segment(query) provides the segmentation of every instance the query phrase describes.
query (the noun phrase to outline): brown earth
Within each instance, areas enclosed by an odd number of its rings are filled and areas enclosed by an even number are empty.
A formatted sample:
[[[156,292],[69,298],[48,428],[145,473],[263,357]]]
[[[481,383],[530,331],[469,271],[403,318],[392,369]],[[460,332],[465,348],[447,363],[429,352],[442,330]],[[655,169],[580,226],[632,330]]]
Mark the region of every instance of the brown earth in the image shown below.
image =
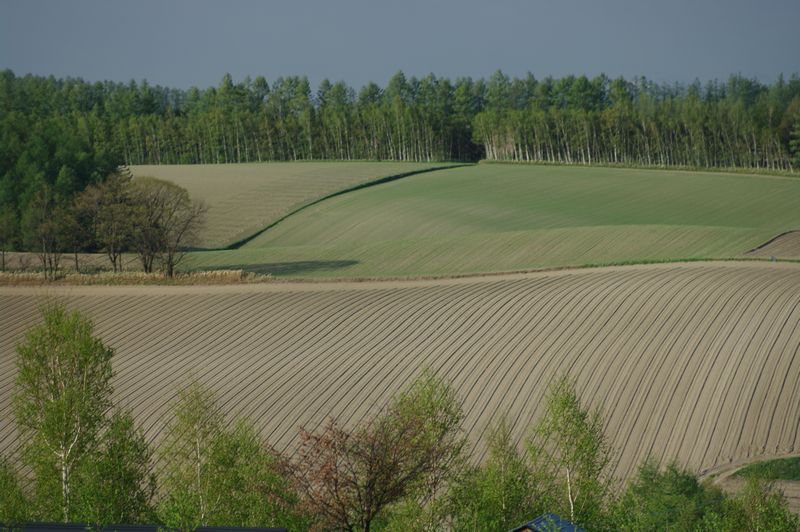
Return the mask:
[[[489,422],[506,412],[520,443],[539,414],[547,384],[562,373],[571,374],[584,401],[604,408],[607,434],[617,453],[616,474],[625,478],[647,455],[663,461],[673,459],[702,473],[755,457],[776,457],[800,451],[800,264],[758,262],[723,262],[617,267],[431,281],[295,283],[220,286],[66,287],[0,287],[0,453],[12,451],[17,445],[11,408],[14,378],[14,346],[38,319],[37,305],[46,297],[61,297],[70,307],[82,309],[96,321],[96,333],[115,349],[115,400],[132,411],[150,439],[157,442],[179,387],[194,376],[216,389],[227,413],[252,418],[264,437],[279,449],[291,451],[297,442],[297,426],[316,428],[330,415],[352,424],[374,412],[427,366],[451,381],[464,401],[466,429],[477,460],[483,456],[482,436]]]
[[[791,231],[782,234],[753,250],[747,253],[747,256],[760,257],[774,257],[780,259],[800,259],[800,231]]]

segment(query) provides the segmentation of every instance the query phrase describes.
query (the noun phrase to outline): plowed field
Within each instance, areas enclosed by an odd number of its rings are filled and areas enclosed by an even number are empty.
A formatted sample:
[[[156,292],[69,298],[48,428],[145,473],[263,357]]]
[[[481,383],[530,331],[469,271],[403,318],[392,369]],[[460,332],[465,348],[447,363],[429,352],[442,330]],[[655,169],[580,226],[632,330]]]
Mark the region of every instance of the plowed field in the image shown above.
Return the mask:
[[[786,259],[800,259],[800,231],[791,231],[775,238],[748,253],[749,256],[762,257],[772,257]]]
[[[778,456],[800,450],[800,265],[726,262],[635,266],[433,281],[362,283],[320,283],[203,287],[91,287],[51,288],[44,293],[32,288],[0,287],[0,453],[15,448],[11,403],[14,375],[14,345],[38,318],[37,303],[43,295],[63,297],[69,306],[86,311],[96,321],[96,332],[116,350],[116,402],[132,409],[150,439],[158,440],[178,387],[194,375],[217,390],[227,412],[252,418],[265,438],[280,449],[291,450],[296,443],[297,426],[316,427],[331,415],[350,422],[361,420],[427,367],[451,380],[462,398],[467,415],[465,426],[477,460],[483,455],[481,436],[492,419],[507,411],[520,441],[537,416],[547,384],[563,372],[575,377],[582,399],[605,409],[607,435],[618,452],[616,474],[627,477],[647,455],[664,460],[675,457],[700,472],[757,456]]]

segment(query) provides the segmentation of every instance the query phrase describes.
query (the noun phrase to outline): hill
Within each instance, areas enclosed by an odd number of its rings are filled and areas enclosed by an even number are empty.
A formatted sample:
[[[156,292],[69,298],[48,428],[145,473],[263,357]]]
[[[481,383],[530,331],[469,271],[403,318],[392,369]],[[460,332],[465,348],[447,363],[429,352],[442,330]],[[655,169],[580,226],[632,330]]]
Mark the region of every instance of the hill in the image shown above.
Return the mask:
[[[576,378],[578,392],[587,403],[605,408],[607,434],[618,452],[616,474],[628,477],[645,456],[666,460],[674,457],[701,472],[758,457],[797,453],[800,440],[800,265],[762,262],[724,262],[617,267],[432,281],[337,283],[270,283],[257,285],[174,287],[51,287],[47,292],[88,313],[97,323],[96,333],[117,350],[115,388],[116,403],[131,408],[151,440],[158,440],[178,387],[194,375],[216,389],[227,412],[251,417],[267,441],[286,451],[295,448],[298,425],[315,428],[331,415],[350,422],[361,420],[427,367],[452,381],[465,404],[467,430],[476,460],[484,453],[480,439],[490,421],[507,412],[519,442],[539,412],[547,383],[565,372]],[[0,419],[11,419],[15,343],[38,318],[39,288],[1,287],[0,298]],[[13,449],[15,438],[12,423],[0,424],[0,453]]]
[[[410,277],[510,271],[595,264],[738,257],[783,232],[800,227],[800,179],[714,173],[597,168],[486,164],[425,173],[334,197],[295,214],[245,244],[241,249],[194,254],[190,263],[195,268],[238,268],[293,277]]]
[[[409,174],[445,166],[441,164],[413,163],[337,162],[306,162],[276,163],[182,165],[142,165],[129,167],[134,176],[152,176],[171,181],[187,189],[192,197],[206,202],[209,207],[207,228],[204,232],[201,247],[210,248],[227,247],[251,236],[295,210],[331,194],[393,176]]]

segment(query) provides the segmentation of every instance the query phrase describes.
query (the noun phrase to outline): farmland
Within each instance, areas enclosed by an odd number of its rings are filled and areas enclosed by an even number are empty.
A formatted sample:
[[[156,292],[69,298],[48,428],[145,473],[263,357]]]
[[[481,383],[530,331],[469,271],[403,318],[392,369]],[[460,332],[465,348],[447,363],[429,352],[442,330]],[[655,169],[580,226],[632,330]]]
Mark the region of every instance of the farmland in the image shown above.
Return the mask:
[[[674,457],[700,472],[751,459],[797,453],[800,438],[800,266],[760,261],[629,266],[446,280],[345,283],[279,283],[243,286],[147,287],[67,287],[47,289],[46,295],[63,297],[70,307],[83,309],[95,320],[97,333],[116,350],[115,402],[132,409],[150,440],[158,440],[177,387],[197,376],[218,391],[226,412],[252,418],[266,440],[286,451],[297,444],[297,425],[315,428],[332,415],[352,424],[375,410],[426,367],[451,380],[465,403],[467,433],[477,460],[483,455],[481,437],[490,421],[507,412],[519,441],[538,414],[547,383],[564,372],[576,378],[579,395],[590,404],[605,407],[606,431],[617,453],[616,475],[629,477],[638,462],[649,455],[664,461]],[[0,287],[0,419],[11,419],[11,394],[14,378],[14,345],[38,318],[37,305],[45,293],[34,288]],[[11,423],[0,425],[0,453],[14,448],[15,435]]]
[[[181,165],[131,166],[130,170],[136,176],[152,176],[171,181],[187,189],[193,197],[204,201],[209,207],[207,228],[200,243],[200,247],[211,248],[225,247],[253,235],[293,211],[325,196],[387,177],[421,171],[446,165],[415,163],[323,162],[315,163],[264,163],[209,165]]]
[[[635,262],[740,257],[779,234],[800,227],[800,179],[711,173],[595,168],[487,164],[474,166],[437,170],[337,196],[298,212],[235,250],[197,252],[188,262],[192,268],[239,268],[287,277],[407,277],[515,271],[530,269]],[[791,241],[780,258],[795,258]],[[767,249],[755,256],[771,256]]]

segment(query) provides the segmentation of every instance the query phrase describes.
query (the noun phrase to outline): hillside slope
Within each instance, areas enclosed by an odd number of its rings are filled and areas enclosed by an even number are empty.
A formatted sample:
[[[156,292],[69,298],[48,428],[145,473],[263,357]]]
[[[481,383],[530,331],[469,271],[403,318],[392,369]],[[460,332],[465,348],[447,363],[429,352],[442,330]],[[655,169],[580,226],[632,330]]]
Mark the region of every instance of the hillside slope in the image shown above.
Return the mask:
[[[115,396],[120,405],[131,408],[151,440],[158,440],[179,385],[196,376],[218,391],[226,411],[252,418],[265,438],[280,449],[291,450],[297,442],[297,426],[317,427],[330,415],[354,423],[375,410],[427,366],[452,381],[463,400],[467,415],[465,426],[478,460],[483,454],[481,436],[491,421],[508,412],[516,438],[521,441],[540,410],[547,383],[565,372],[577,379],[577,390],[587,403],[605,408],[607,434],[618,453],[617,475],[628,476],[647,455],[663,460],[675,458],[695,469],[706,470],[757,456],[775,456],[800,450],[800,265],[726,262],[619,267],[436,281],[365,283],[301,283],[203,287],[93,287],[49,288],[47,295],[60,297],[94,317],[99,335],[116,350]],[[0,419],[0,453],[14,448],[15,433],[10,422],[14,372],[14,345],[38,318],[37,305],[44,293],[32,288],[0,288]]]
[[[377,162],[302,162],[280,163],[262,163],[205,165],[154,165],[130,166],[133,176],[152,176],[171,181],[187,189],[193,198],[205,201],[209,207],[208,222],[199,247],[218,248],[229,246],[253,235],[284,216],[301,207],[326,196],[388,177],[448,166],[444,164]]]
[[[300,211],[235,251],[199,253],[191,257],[192,268],[240,268],[278,275],[304,277],[406,277],[513,271],[541,268],[629,262],[738,257],[780,233],[800,227],[800,179],[711,173],[595,168],[490,164],[441,170],[341,195]]]

